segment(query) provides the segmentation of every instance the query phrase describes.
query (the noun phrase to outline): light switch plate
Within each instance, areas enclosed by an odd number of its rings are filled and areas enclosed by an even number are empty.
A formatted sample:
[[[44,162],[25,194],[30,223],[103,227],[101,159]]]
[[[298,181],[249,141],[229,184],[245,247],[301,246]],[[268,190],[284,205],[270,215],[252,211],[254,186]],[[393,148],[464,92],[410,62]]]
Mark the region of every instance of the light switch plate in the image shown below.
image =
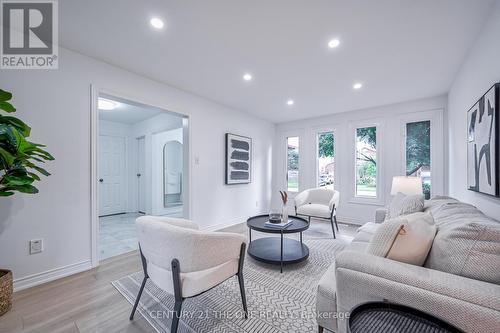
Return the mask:
[[[34,254],[41,253],[43,250],[43,240],[41,239],[37,239],[33,240],[30,240],[29,244],[30,248],[30,254]]]

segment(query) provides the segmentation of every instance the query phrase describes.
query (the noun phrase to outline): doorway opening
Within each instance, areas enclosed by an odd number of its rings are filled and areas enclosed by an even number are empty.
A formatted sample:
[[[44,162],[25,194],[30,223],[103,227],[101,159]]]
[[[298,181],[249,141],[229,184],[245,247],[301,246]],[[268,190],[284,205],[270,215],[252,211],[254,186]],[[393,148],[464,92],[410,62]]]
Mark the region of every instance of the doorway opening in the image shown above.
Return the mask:
[[[188,120],[186,116],[99,92],[97,99],[97,164],[98,185],[96,187],[98,201],[97,205],[98,227],[97,257],[101,260],[138,249],[138,244],[135,227],[135,220],[142,215],[181,217],[188,218],[187,204],[188,180],[187,157],[189,157],[187,140]]]

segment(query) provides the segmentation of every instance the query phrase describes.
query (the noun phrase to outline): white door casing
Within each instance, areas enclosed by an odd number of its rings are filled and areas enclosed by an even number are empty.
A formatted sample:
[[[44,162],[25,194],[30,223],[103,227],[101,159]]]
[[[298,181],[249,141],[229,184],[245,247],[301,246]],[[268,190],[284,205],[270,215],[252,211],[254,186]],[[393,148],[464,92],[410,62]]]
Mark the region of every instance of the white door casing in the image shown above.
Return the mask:
[[[142,213],[146,213],[146,193],[145,162],[145,139],[146,138],[142,137],[137,139],[138,148],[137,151],[137,166],[138,168],[137,172],[138,190],[138,211]]]
[[[112,136],[100,135],[99,166],[99,215],[101,216],[122,213],[126,212],[126,183],[125,174],[126,170],[125,143],[125,138]]]

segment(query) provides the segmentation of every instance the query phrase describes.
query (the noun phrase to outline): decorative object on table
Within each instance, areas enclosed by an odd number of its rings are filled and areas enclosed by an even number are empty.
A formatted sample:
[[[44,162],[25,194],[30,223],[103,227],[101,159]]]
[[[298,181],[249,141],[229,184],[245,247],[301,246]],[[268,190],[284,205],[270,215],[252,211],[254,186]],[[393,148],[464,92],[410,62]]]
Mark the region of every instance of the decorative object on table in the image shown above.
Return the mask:
[[[280,219],[280,222],[272,222],[270,216],[269,221],[268,220],[265,224],[267,227],[279,229],[284,229],[291,225],[293,222],[292,220],[288,219],[286,220]]]
[[[283,223],[285,223],[285,221],[288,221],[288,214],[287,207],[288,197],[288,193],[285,191],[279,191],[279,192],[281,196],[282,204],[282,215]]]
[[[318,188],[308,189],[300,193],[294,198],[295,202],[295,214],[308,217],[309,223],[312,218],[325,219],[330,221],[334,240],[336,237],[334,223],[338,232],[339,229],[336,217],[336,213],[340,200],[340,194],[338,191],[324,187],[320,187]]]
[[[247,137],[226,133],[226,169],[225,182],[227,185],[238,184],[246,184],[251,182],[252,164],[252,139]]]
[[[32,184],[41,179],[40,175],[47,176],[51,175],[38,165],[55,159],[48,152],[43,149],[44,145],[31,142],[26,139],[30,136],[31,128],[21,120],[13,116],[7,116],[0,114],[0,197],[12,196],[17,192],[29,194],[36,194],[39,190]],[[12,272],[5,270],[0,270],[0,316],[8,311],[11,306],[13,284],[12,279]],[[16,108],[9,102],[12,97],[11,93],[0,89],[0,111],[8,113],[12,113],[16,112]]]
[[[500,157],[499,148],[499,118],[500,96],[500,82],[491,87],[467,113],[468,138],[467,142],[467,184],[469,190],[499,197],[500,196],[499,171],[499,161]]]
[[[371,333],[399,332],[412,333],[428,332],[431,333],[460,333],[461,331],[440,319],[418,310],[406,306],[384,302],[371,302],[357,306],[351,311],[348,323],[348,333],[365,333],[368,326]]]
[[[271,264],[279,264],[282,273],[284,264],[298,263],[307,259],[309,255],[309,249],[303,242],[302,232],[308,229],[309,225],[308,221],[300,217],[290,216],[291,224],[285,228],[277,228],[269,225],[269,214],[250,217],[247,221],[247,225],[249,229],[249,237],[248,254],[256,260]],[[280,238],[276,237],[266,237],[252,240],[252,230],[272,234],[280,234]],[[300,241],[288,238],[284,238],[284,234],[292,234],[295,233],[300,233]]]
[[[283,221],[282,216],[282,209],[272,208],[271,208],[269,212],[269,222],[274,224],[278,224],[282,222]]]

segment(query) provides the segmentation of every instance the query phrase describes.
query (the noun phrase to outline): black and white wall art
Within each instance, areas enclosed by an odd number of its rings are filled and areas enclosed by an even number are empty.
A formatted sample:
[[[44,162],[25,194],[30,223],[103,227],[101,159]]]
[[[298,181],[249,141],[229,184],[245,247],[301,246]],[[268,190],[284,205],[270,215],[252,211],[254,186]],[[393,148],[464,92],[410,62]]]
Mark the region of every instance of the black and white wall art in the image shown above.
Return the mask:
[[[499,180],[499,109],[499,96],[500,84],[496,84],[468,111],[467,118],[468,135],[467,154],[467,183],[468,189],[474,191],[496,196],[500,196]]]
[[[252,160],[252,139],[247,137],[226,133],[226,174],[225,181],[227,185],[236,184],[245,184],[251,182]]]

